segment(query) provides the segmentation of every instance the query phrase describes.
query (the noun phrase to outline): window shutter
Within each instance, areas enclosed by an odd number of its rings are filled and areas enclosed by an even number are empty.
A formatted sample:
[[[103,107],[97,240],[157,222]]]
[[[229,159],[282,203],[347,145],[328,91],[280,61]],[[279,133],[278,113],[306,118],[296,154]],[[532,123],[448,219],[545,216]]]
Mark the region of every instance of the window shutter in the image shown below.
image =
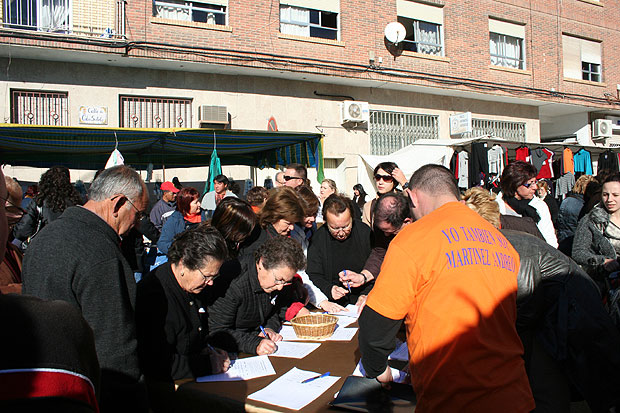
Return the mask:
[[[491,32],[505,35],[522,39],[525,39],[525,26],[493,19],[489,18],[489,31]]]
[[[336,13],[340,13],[340,0],[281,0],[279,5],[288,5],[302,8],[318,10],[331,12]]]
[[[580,39],[571,36],[563,35],[563,66],[564,78],[580,79],[582,78],[581,57],[581,43]]]
[[[581,39],[581,61],[585,62],[597,64],[601,64],[601,43]]]
[[[443,8],[406,0],[397,0],[397,15],[400,16],[410,18],[415,20],[433,23],[439,25],[443,25]]]

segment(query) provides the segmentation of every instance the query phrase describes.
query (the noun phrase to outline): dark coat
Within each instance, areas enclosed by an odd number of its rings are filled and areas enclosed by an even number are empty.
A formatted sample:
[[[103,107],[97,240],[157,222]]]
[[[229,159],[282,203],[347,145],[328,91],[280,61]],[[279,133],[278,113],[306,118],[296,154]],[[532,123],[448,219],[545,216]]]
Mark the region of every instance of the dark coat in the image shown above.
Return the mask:
[[[257,335],[261,332],[259,326],[279,331],[287,308],[290,302],[280,299],[285,291],[268,294],[262,289],[259,283],[254,257],[247,255],[240,259],[240,274],[235,278],[231,280],[229,287],[226,283],[216,284],[212,295],[219,296],[208,309],[209,317],[209,330],[212,336],[213,345],[231,352],[240,352],[252,354],[256,354],[256,349],[262,338]]]
[[[364,265],[371,252],[371,231],[369,227],[358,220],[353,220],[352,230],[348,238],[343,241],[337,240],[330,235],[326,224],[319,228],[312,238],[308,250],[308,258],[307,273],[312,281],[330,300],[342,305],[346,305],[350,303],[355,303],[360,295],[368,293],[374,285],[374,280],[357,288],[351,288],[352,292],[346,295],[339,300],[334,300],[331,289],[334,285],[343,286],[338,277],[339,272],[346,269],[359,273],[364,269]]]
[[[120,237],[103,219],[87,209],[80,207],[69,207],[59,218],[43,228],[32,241],[24,258],[23,269],[23,293],[46,299],[64,300],[79,309],[94,332],[98,358],[102,371],[102,408],[113,410],[113,406],[123,400],[123,405],[146,407],[144,388],[139,382],[140,372],[138,363],[135,312],[136,285],[133,272],[120,250]]]
[[[141,367],[145,375],[167,381],[203,376],[211,373],[210,355],[201,353],[207,345],[208,328],[205,311],[198,296],[184,291],[179,285],[172,271],[171,263],[161,264],[157,269],[138,284],[136,307],[136,315],[138,331],[138,345]]]
[[[35,201],[29,203],[25,213],[17,224],[13,227],[13,234],[15,238],[21,241],[25,241],[30,237],[36,233],[37,227],[39,224],[39,220],[41,220],[40,228],[41,228],[57,219],[62,215],[63,211],[55,211],[44,204],[42,207],[38,207]],[[66,200],[68,206],[73,206],[73,204],[70,200]]]
[[[519,254],[521,262],[518,277],[517,314],[517,327],[521,337],[527,337],[527,330],[534,331],[537,339],[549,355],[560,364],[569,380],[588,403],[592,411],[605,411],[620,401],[620,394],[617,390],[620,385],[620,333],[602,304],[597,288],[592,279],[569,258],[543,241],[527,234],[508,230],[501,230]],[[529,344],[524,340],[527,356]]]

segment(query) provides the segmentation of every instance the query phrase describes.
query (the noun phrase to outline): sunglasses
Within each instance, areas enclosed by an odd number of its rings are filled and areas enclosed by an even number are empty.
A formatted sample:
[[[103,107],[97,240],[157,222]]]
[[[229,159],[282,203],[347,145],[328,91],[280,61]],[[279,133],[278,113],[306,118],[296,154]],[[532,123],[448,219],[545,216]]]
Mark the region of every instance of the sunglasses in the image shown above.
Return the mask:
[[[537,181],[533,181],[535,182],[521,184],[525,187],[529,189],[532,185],[536,185],[537,183]]]
[[[385,175],[375,174],[374,177],[375,181],[379,181],[382,180],[387,183],[393,182],[393,176],[389,175]]]
[[[294,179],[304,179],[300,177],[299,177],[284,175],[283,177],[285,181],[288,181]]]

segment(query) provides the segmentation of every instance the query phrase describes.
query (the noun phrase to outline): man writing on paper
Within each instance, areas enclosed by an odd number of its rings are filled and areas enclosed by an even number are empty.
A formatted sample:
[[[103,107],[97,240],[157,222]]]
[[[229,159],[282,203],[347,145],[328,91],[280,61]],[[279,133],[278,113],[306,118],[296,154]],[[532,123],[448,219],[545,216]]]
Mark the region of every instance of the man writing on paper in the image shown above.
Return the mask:
[[[500,409],[510,412],[529,412],[535,407],[522,359],[523,348],[516,331],[516,297],[519,256],[501,233],[459,201],[459,194],[454,177],[448,169],[438,165],[425,165],[413,174],[406,191],[412,202],[415,222],[402,229],[390,244],[379,276],[359,320],[362,363],[368,376],[387,383],[392,379],[386,358],[394,347],[394,338],[404,318],[406,325],[412,383],[417,396],[417,412],[488,412]]]

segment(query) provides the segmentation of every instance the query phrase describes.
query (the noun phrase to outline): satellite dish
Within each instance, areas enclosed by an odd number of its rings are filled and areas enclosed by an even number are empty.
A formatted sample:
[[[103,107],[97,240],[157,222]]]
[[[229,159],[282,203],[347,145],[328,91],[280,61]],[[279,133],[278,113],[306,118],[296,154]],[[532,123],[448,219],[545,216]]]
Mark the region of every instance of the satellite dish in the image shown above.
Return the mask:
[[[386,39],[391,43],[396,45],[405,39],[406,35],[406,29],[401,23],[397,22],[391,22],[386,26],[384,31]]]

